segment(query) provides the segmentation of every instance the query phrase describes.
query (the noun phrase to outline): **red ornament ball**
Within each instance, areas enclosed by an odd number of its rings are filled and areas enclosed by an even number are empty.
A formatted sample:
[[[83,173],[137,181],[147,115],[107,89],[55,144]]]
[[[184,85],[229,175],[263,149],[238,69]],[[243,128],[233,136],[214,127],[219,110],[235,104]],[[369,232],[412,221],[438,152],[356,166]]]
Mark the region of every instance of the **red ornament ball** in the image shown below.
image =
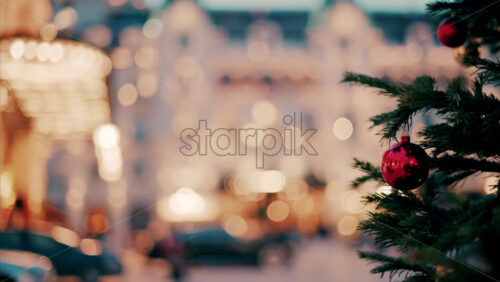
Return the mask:
[[[407,136],[403,136],[400,143],[398,143],[392,146],[384,153],[381,164],[381,172],[384,179],[389,185],[396,189],[403,190],[410,190],[419,187],[427,178],[429,171],[429,158],[424,150],[419,146],[413,143],[410,143],[410,138]]]
[[[455,17],[445,18],[447,19],[442,20],[438,27],[437,31],[437,35],[440,42],[444,45],[450,47],[456,47],[460,46],[466,42],[467,36],[467,26],[465,22],[460,20],[460,19]]]

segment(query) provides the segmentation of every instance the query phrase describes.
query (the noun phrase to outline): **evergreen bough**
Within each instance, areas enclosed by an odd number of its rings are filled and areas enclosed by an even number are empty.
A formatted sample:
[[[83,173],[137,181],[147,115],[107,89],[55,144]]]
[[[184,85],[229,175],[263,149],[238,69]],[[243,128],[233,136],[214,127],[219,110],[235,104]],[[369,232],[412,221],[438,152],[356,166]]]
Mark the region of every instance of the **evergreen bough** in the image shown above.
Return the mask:
[[[379,94],[396,99],[398,104],[394,110],[374,116],[370,119],[383,140],[393,140],[400,129],[409,128],[413,117],[418,114],[438,116],[441,121],[427,125],[418,133],[422,138],[420,145],[430,153],[430,176],[421,187],[412,191],[398,191],[388,194],[371,194],[365,197],[366,204],[374,204],[376,208],[358,227],[365,234],[372,235],[381,252],[359,252],[360,257],[377,263],[371,272],[399,281],[500,281],[500,201],[498,189],[500,184],[500,100],[490,93],[485,93],[484,86],[489,85],[497,88],[500,84],[500,63],[498,59],[492,60],[477,57],[465,56],[464,66],[475,70],[470,82],[460,78],[453,79],[445,89],[437,89],[435,78],[425,75],[418,77],[411,83],[392,83],[385,80],[351,72],[345,73],[343,81],[379,89]],[[447,17],[455,16],[466,22],[469,30],[468,36],[495,55],[500,49],[500,0],[464,0],[452,2],[442,1],[427,4],[427,12],[438,20]],[[482,173],[491,173],[496,176],[495,182],[490,188],[492,193],[488,194],[463,192],[456,184],[468,177]],[[384,183],[379,168],[356,158],[353,165],[365,173],[352,182],[355,187],[369,181]],[[394,247],[401,256],[393,257],[384,254],[384,248]]]

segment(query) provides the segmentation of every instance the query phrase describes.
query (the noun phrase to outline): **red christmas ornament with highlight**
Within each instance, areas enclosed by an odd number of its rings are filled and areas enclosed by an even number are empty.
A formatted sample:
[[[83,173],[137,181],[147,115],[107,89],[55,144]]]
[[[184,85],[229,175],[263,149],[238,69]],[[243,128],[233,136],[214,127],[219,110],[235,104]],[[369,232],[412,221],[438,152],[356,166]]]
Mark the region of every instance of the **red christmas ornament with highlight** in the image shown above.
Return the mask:
[[[460,20],[460,19],[455,17],[445,18],[447,19],[442,20],[438,27],[437,32],[437,36],[440,42],[444,45],[450,47],[456,47],[460,46],[466,42],[467,36],[467,26],[465,22]]]
[[[401,136],[401,142],[392,146],[384,153],[381,164],[381,172],[384,179],[389,185],[396,189],[403,190],[410,190],[419,187],[427,178],[429,171],[429,158],[424,150],[419,146],[410,142],[409,136]]]

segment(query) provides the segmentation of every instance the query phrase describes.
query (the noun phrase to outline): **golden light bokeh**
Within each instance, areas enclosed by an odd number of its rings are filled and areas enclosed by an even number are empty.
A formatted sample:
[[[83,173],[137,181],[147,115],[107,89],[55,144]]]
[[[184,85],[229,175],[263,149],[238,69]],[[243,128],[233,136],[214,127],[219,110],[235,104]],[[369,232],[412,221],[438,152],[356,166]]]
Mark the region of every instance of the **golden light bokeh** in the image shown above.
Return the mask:
[[[8,207],[12,206],[15,202],[16,198],[16,194],[14,190],[14,179],[12,173],[4,168],[3,168],[1,173],[0,176],[0,205],[3,207]]]
[[[156,92],[157,91],[158,83],[158,79],[155,73],[144,73],[140,74],[137,80],[137,88],[140,96],[146,98],[152,97]]]
[[[313,211],[315,207],[315,203],[314,198],[310,195],[304,195],[304,197],[298,199],[293,202],[292,207],[292,213],[299,217],[303,217],[311,214]]]
[[[102,179],[109,182],[115,181],[120,179],[123,171],[123,160],[120,142],[120,130],[113,124],[103,124],[94,131],[94,136],[93,138],[98,165],[98,172]]]
[[[137,101],[138,95],[136,87],[132,84],[131,83],[127,83],[127,84],[122,85],[119,89],[117,93],[117,98],[120,104],[123,106],[127,107],[132,105]]]
[[[274,123],[276,119],[277,115],[277,111],[275,106],[270,101],[266,100],[262,100],[257,102],[252,106],[252,107],[251,111],[252,119],[256,122],[263,126],[268,126]]]
[[[147,20],[143,26],[143,33],[146,38],[154,38],[158,37],[161,33],[163,29],[163,24],[161,20],[157,18],[154,18]]]
[[[79,245],[80,241],[79,237],[76,232],[70,229],[60,226],[53,226],[51,234],[55,240],[61,243],[65,244],[69,246],[75,247]]]
[[[12,89],[20,109],[28,117],[33,119],[34,131],[58,139],[87,139],[95,127],[108,121],[110,117],[109,106],[107,102],[107,87],[105,80],[111,69],[111,61],[102,51],[82,43],[65,40],[41,41],[36,39],[24,37],[8,37],[0,40],[0,51],[2,58],[0,69],[1,78],[7,81]],[[26,73],[31,73],[27,77]]]
[[[156,66],[157,62],[158,62],[157,57],[157,53],[154,48],[148,47],[141,47],[135,54],[134,60],[136,65],[140,68],[145,69],[150,69]]]
[[[347,211],[351,213],[359,213],[363,211],[364,207],[361,193],[358,192],[354,190],[348,190],[344,192],[343,192],[340,198],[342,208],[346,211]]]
[[[258,186],[255,192],[268,193],[276,193],[282,191],[284,188],[286,183],[286,179],[282,172],[275,170],[270,170],[268,171],[263,171],[258,173]]]
[[[381,187],[377,188],[377,191],[375,192],[382,194],[391,194],[393,192],[393,188],[392,187],[388,185],[383,185],[385,186],[379,186]]]
[[[333,132],[336,137],[340,140],[346,140],[348,139],[352,136],[354,128],[351,121],[348,119],[344,117],[340,117],[334,122],[333,127]]]
[[[82,239],[80,243],[80,248],[83,253],[87,255],[100,255],[102,252],[102,248],[100,243],[98,240],[89,238],[84,238],[86,239]]]
[[[348,215],[344,216],[338,221],[337,226],[337,230],[339,234],[346,236],[352,235],[356,232],[358,223],[359,223],[358,219],[355,216],[351,215]]]
[[[289,207],[285,202],[279,200],[271,203],[267,208],[266,213],[269,219],[276,222],[280,222],[285,220],[288,216],[290,212],[290,208]]]
[[[43,25],[40,30],[40,37],[43,39],[41,40],[50,41],[56,38],[58,31],[58,29],[56,25],[52,23],[48,23],[48,24]]]
[[[190,222],[211,221],[216,220],[219,215],[220,209],[220,204],[213,194],[203,194],[203,195],[192,189],[187,187],[183,187],[176,190],[174,194],[160,196],[156,202],[156,212],[161,219],[168,222]]]
[[[202,213],[205,207],[205,201],[203,197],[190,188],[184,187],[178,190],[170,196],[168,203],[171,210],[175,213],[181,215],[188,214],[192,214],[194,215]]]
[[[233,236],[238,237],[244,236],[248,229],[248,226],[246,220],[242,217],[238,215],[234,214],[232,214],[223,219],[223,223],[222,223],[224,230]]]
[[[70,7],[66,7],[62,9],[55,15],[54,19],[54,23],[58,29],[66,29],[72,27],[76,22],[78,18],[78,14],[76,10],[74,8]]]
[[[94,133],[94,143],[103,148],[104,149],[110,149],[118,145],[120,140],[120,135],[119,130],[117,126],[112,124],[105,124],[96,129]]]
[[[14,59],[19,59],[23,56],[25,48],[25,45],[23,40],[18,39],[14,41],[13,41],[11,45],[10,46],[10,56]]]

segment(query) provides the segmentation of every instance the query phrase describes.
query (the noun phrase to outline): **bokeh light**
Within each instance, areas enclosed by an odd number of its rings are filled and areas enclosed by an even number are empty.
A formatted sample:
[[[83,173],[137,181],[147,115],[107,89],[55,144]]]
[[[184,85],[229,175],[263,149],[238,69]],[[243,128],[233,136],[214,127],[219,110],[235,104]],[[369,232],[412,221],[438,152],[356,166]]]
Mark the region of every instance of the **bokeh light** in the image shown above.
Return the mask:
[[[222,224],[225,231],[229,233],[231,235],[236,237],[240,237],[244,235],[247,231],[248,228],[247,223],[244,218],[238,215],[233,214],[228,216],[224,219]]]
[[[55,63],[59,61],[63,58],[64,54],[64,50],[62,45],[59,43],[55,43],[50,46],[49,52],[49,56],[48,56],[50,60],[51,61]]]
[[[9,207],[13,205],[16,199],[16,195],[14,189],[14,179],[12,173],[4,168],[3,168],[1,173],[0,176],[0,205],[3,207]]]
[[[24,54],[24,56],[27,60],[31,60],[35,58],[36,56],[37,46],[38,46],[36,41],[32,40],[29,40],[26,44]]]
[[[143,27],[143,33],[145,37],[150,38],[154,38],[158,37],[161,33],[163,28],[163,24],[161,20],[157,18],[152,18],[145,22],[144,26]]]
[[[259,173],[258,176],[258,192],[271,193],[275,193],[280,192],[284,188],[286,183],[286,179],[283,173],[279,171],[275,170],[272,170],[268,171],[264,171]]]
[[[78,18],[78,15],[76,10],[72,7],[64,7],[66,8],[62,8],[55,16],[54,19],[54,23],[58,29],[63,30],[61,29],[66,29],[72,27],[76,22]]]
[[[271,203],[267,208],[266,213],[269,219],[276,222],[280,222],[284,220],[288,217],[290,210],[289,206],[284,202],[279,200]]]
[[[70,246],[75,247],[79,245],[80,240],[78,235],[73,230],[60,226],[55,226],[52,228],[52,232],[51,234],[54,239],[59,242]]]
[[[312,213],[314,209],[315,205],[315,202],[313,197],[309,195],[305,195],[305,196],[294,201],[292,205],[292,211],[296,216],[301,217],[306,216]]]
[[[37,48],[36,55],[37,59],[41,61],[46,61],[49,57],[50,48],[50,44],[46,42],[42,42],[44,43],[39,44]]]
[[[358,223],[359,223],[358,219],[355,216],[351,215],[348,215],[344,216],[338,221],[337,226],[337,230],[339,234],[346,236],[352,235],[356,232]]]
[[[274,123],[275,119],[276,121],[277,112],[275,107],[270,101],[266,100],[262,100],[257,102],[252,106],[251,113],[253,120],[263,126],[268,126]]]
[[[154,48],[148,47],[141,47],[135,54],[135,63],[139,68],[146,69],[150,69],[157,65],[157,53]]]
[[[138,95],[136,87],[132,84],[129,83],[122,85],[119,89],[117,94],[117,98],[120,104],[124,106],[130,106],[134,104],[137,101]]]
[[[10,46],[10,53],[11,57],[15,59],[19,59],[23,56],[25,48],[25,44],[23,40],[17,39],[19,40],[15,40]]]
[[[105,124],[96,129],[94,133],[94,143],[101,147],[105,149],[109,149],[113,147],[118,145],[120,140],[120,134],[119,130],[115,125],[111,124]]]
[[[58,30],[56,25],[52,23],[48,23],[48,24],[43,25],[41,29],[40,30],[40,35],[41,39],[45,41],[50,41],[57,37]]]
[[[140,96],[146,98],[152,97],[156,92],[157,90],[158,84],[158,80],[156,74],[152,73],[144,73],[140,75],[139,76],[137,80],[137,88]]]
[[[393,192],[393,188],[392,187],[388,185],[383,185],[385,186],[379,186],[381,187],[377,188],[377,191],[375,192],[382,194],[391,194]]]
[[[357,213],[361,212],[364,208],[362,197],[361,193],[358,192],[354,190],[346,190],[341,196],[341,205],[343,209],[349,212],[353,213]]]
[[[333,125],[333,132],[336,137],[340,140],[346,140],[350,138],[353,133],[353,125],[350,120],[344,117],[341,117],[336,120]]]
[[[182,215],[187,214],[198,214],[202,213],[205,207],[205,201],[203,197],[190,188],[183,187],[178,190],[170,196],[168,203],[170,208],[174,213]]]
[[[86,239],[82,239],[80,243],[80,248],[83,253],[87,255],[100,255],[102,251],[101,245],[100,242],[95,239],[85,238]]]

